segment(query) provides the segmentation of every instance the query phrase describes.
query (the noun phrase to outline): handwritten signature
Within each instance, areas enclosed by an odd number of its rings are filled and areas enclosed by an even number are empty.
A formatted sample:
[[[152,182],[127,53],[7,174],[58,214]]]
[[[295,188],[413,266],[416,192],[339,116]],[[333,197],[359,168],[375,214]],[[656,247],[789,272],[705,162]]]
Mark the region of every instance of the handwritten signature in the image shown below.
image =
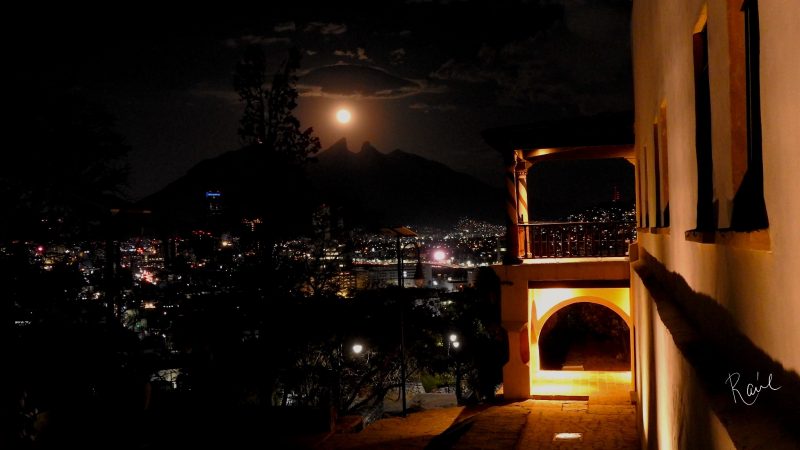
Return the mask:
[[[762,391],[767,388],[773,391],[779,390],[782,386],[776,387],[772,386],[772,373],[768,375],[766,384],[759,384],[759,372],[756,372],[755,384],[748,382],[744,388],[744,394],[737,387],[740,381],[741,377],[740,373],[735,372],[730,373],[725,382],[725,384],[730,384],[731,392],[735,403],[737,403],[737,396],[745,405],[750,406],[754,404]]]

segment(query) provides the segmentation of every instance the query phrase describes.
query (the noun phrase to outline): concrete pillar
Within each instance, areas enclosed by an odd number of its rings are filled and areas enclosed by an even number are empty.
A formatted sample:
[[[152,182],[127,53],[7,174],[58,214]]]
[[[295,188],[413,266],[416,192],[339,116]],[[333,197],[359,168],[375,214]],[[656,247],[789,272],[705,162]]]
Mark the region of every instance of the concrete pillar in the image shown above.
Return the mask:
[[[496,269],[502,281],[501,290],[501,312],[502,326],[508,332],[509,354],[509,359],[503,368],[504,398],[509,399],[526,399],[530,397],[531,381],[531,370],[530,361],[531,357],[530,334],[532,330],[530,318],[531,309],[526,280],[512,280],[508,279],[509,268],[501,266]]]
[[[505,399],[527,399],[530,395],[530,386],[531,382],[529,361],[530,357],[529,350],[529,337],[527,323],[519,322],[503,321],[502,325],[506,330],[508,334],[509,350],[509,359],[503,368],[503,390]],[[528,361],[523,361],[524,357]],[[527,348],[528,352],[524,352]]]

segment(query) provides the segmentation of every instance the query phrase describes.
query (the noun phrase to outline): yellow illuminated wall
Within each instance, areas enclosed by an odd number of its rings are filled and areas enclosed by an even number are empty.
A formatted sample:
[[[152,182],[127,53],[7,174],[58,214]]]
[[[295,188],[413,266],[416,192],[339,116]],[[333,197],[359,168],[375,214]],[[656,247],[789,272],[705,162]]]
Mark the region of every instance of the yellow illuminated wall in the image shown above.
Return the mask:
[[[529,367],[531,380],[536,379],[536,373],[540,370],[539,349],[538,341],[541,330],[544,324],[553,314],[567,306],[577,303],[592,303],[605,306],[617,313],[627,324],[631,334],[630,338],[633,345],[633,330],[631,314],[630,288],[536,288],[528,290],[529,302],[531,306],[531,321],[534,325],[530,336],[530,362]],[[633,386],[633,379],[630,380]]]
[[[535,334],[537,339],[543,325],[549,317],[560,309],[569,305],[582,302],[595,303],[608,307],[621,316],[630,327],[631,323],[630,288],[544,288],[542,289],[531,289],[530,294],[533,300],[532,315],[536,319]]]

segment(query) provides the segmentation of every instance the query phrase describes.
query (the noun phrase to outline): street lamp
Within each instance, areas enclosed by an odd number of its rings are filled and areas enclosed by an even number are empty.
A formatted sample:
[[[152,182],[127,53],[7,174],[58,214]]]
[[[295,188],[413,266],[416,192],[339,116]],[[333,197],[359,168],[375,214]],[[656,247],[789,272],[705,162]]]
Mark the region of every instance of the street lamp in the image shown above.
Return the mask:
[[[397,270],[398,289],[404,288],[403,275],[403,255],[404,245],[401,245],[401,238],[406,237],[417,237],[418,235],[412,230],[406,227],[395,227],[391,228],[384,228],[381,230],[384,235],[396,237]],[[400,339],[401,355],[401,380],[402,414],[405,418],[407,414],[406,393],[406,364],[404,328],[404,311],[405,307],[401,297],[400,313],[401,341]],[[417,272],[415,275],[415,280],[421,276],[421,266],[420,249],[418,243],[412,242],[417,245],[417,260],[418,258]]]
[[[334,361],[336,362],[336,370],[337,384],[335,394],[335,405],[338,414],[344,407],[343,396],[343,373],[345,365],[345,355],[343,343],[340,340],[337,357]],[[361,354],[365,349],[363,345],[357,342],[350,347],[350,349],[356,357],[361,355]]]
[[[459,344],[457,340],[458,339],[457,335],[453,333],[449,335],[448,349],[447,354],[449,358],[450,354],[450,349],[451,347],[458,348],[458,344]]]
[[[453,360],[454,358],[455,374],[455,391],[456,399],[457,403],[460,403],[462,393],[461,392],[461,378],[459,361],[458,354],[454,352]],[[457,351],[460,347],[460,343],[457,339],[457,336],[451,333],[450,338],[452,347]]]

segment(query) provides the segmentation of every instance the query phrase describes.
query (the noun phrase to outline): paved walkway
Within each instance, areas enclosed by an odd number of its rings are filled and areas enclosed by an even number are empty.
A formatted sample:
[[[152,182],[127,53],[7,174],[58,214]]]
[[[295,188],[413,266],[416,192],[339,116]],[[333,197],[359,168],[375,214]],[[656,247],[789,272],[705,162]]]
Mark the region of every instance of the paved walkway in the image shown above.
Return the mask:
[[[491,407],[483,411],[470,411],[461,407],[437,409],[411,414],[406,418],[393,418],[377,421],[360,433],[333,435],[316,448],[327,450],[335,449],[386,450],[404,449],[455,450],[484,449],[488,450],[555,449],[634,450],[640,448],[635,423],[635,407],[628,403],[602,398],[595,401],[532,400]],[[554,441],[556,433],[581,433],[579,439],[566,441]]]
[[[397,417],[382,419],[373,423],[358,433],[333,434],[316,448],[323,450],[344,449],[372,449],[381,450],[422,449],[426,447],[433,438],[444,432],[457,420],[460,414],[464,411],[464,407],[452,407],[423,411],[410,414],[406,417]]]
[[[628,404],[594,404],[591,399],[587,402],[574,402],[530,400],[522,404],[531,411],[527,418],[527,422],[515,449],[583,449],[604,450],[608,449],[635,450],[640,448],[635,419],[635,406]],[[578,440],[554,441],[556,433],[583,433]]]
[[[322,450],[345,449],[405,450],[410,449],[449,450],[523,450],[556,449],[635,450],[640,448],[635,419],[635,406],[630,404],[630,372],[570,371],[539,371],[535,376],[534,399],[499,406],[475,408],[453,407],[435,407],[452,405],[453,399],[438,394],[434,402],[423,395],[409,403],[427,410],[410,414],[406,418],[398,417],[379,420],[359,433],[332,435],[315,448]],[[570,435],[573,440],[556,440],[556,433],[581,433]]]

